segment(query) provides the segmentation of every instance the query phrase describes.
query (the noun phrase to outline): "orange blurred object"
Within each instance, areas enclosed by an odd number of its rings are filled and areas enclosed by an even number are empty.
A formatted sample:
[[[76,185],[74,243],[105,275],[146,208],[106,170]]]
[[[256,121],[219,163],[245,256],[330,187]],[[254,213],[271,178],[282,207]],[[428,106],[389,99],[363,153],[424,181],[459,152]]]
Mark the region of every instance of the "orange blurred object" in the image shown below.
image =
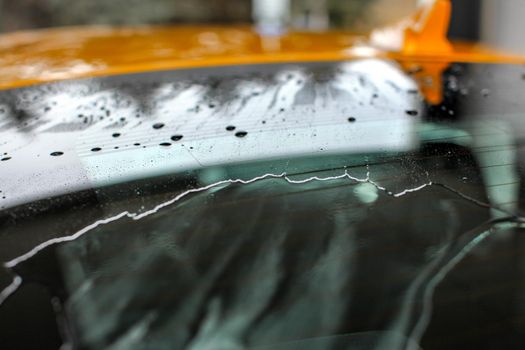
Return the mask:
[[[132,27],[117,28],[100,26],[88,27],[75,27],[15,33],[0,35],[0,90],[59,80],[173,69],[248,64],[346,60],[360,58],[384,58],[396,60],[407,68],[416,62],[425,70],[424,64],[435,80],[434,89],[441,87],[438,81],[442,71],[451,62],[525,63],[525,58],[501,53],[476,44],[458,43],[449,43],[446,38],[450,15],[450,2],[446,0],[437,0],[429,7],[420,9],[413,18],[413,25],[406,28],[404,47],[398,52],[381,50],[369,45],[367,37],[344,32],[290,32],[281,36],[269,37],[260,35],[249,26],[224,27],[212,26]],[[423,92],[432,103],[439,103],[440,91],[422,87]]]
[[[451,4],[449,0],[436,0],[432,5],[422,7],[415,13],[411,24],[405,29],[404,36],[404,44],[402,50],[403,53],[408,54],[428,53],[429,54],[447,54],[454,50],[447,38],[447,34],[451,16]]]

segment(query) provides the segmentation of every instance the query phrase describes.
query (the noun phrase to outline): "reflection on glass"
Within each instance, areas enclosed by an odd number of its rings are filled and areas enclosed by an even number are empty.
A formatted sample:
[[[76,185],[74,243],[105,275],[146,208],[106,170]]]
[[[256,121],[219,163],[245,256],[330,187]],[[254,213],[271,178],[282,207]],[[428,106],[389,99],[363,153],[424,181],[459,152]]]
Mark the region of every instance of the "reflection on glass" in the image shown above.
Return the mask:
[[[250,67],[243,71],[197,71],[58,84],[46,91],[31,87],[6,98],[1,123],[11,159],[0,164],[8,179],[0,184],[1,193],[14,200],[5,202],[1,247],[10,271],[24,279],[20,291],[37,282],[50,290],[64,343],[84,349],[373,349],[523,348],[523,313],[522,211],[523,106],[518,68],[509,66],[454,65],[444,73],[443,103],[425,106],[414,79],[390,62],[364,60],[351,63]],[[13,192],[25,178],[26,195]],[[3,305],[15,302],[24,295],[16,292]],[[31,167],[20,163],[27,156],[35,160]]]

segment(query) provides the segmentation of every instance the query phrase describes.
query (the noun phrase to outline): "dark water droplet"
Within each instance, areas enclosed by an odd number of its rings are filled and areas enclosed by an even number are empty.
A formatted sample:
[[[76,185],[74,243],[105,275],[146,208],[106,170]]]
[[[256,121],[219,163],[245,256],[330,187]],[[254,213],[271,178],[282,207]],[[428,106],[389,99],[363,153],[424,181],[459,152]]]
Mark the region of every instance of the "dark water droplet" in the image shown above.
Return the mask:
[[[262,124],[266,124],[266,121],[264,120],[263,119]]]
[[[236,129],[236,127],[231,125],[229,126],[227,126],[226,129],[228,131],[232,131]]]
[[[113,132],[112,137],[116,138],[121,136],[121,134],[119,133],[114,133]]]
[[[406,114],[410,116],[417,116],[419,114],[417,110],[406,110]]]
[[[172,141],[178,141],[182,139],[183,137],[183,135],[173,135],[171,138]]]
[[[171,146],[171,143],[165,142],[161,143],[160,142],[160,146],[165,146],[166,147]]]
[[[350,117],[349,116],[348,121],[352,123],[356,121],[356,118],[354,117]]]
[[[101,151],[101,148],[100,147],[96,147],[91,149],[92,152],[96,152]]]
[[[209,108],[213,108],[211,109],[215,108],[215,105],[214,104],[209,104]]]
[[[119,146],[115,146],[114,149],[119,149]]]
[[[5,158],[1,158],[0,161],[6,161],[11,159],[11,157],[3,157]]]
[[[134,143],[134,146],[139,146],[142,144],[138,143]]]
[[[156,123],[152,125],[153,129],[159,129],[163,128],[165,124],[163,123]]]
[[[246,137],[248,133],[245,131],[237,131],[239,132],[235,133],[235,136],[241,138],[245,137],[245,135]]]
[[[62,156],[64,153],[60,151],[56,151],[49,154],[52,156]]]

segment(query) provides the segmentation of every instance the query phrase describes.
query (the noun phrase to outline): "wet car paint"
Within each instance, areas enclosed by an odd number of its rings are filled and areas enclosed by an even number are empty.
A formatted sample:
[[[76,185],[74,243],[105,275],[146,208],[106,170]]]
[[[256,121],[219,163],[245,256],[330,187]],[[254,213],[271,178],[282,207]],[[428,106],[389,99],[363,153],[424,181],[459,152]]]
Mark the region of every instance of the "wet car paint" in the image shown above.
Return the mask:
[[[125,27],[97,26],[60,28],[35,31],[8,33],[0,36],[1,47],[4,53],[0,60],[0,89],[8,89],[55,81],[91,77],[202,67],[280,63],[334,61],[371,58],[392,59],[406,63],[445,63],[458,62],[524,64],[525,59],[520,56],[502,52],[478,43],[452,42],[452,50],[441,52],[432,50],[444,39],[441,34],[434,38],[435,33],[416,40],[413,47],[407,52],[387,51],[367,44],[368,36],[339,31],[317,32],[300,32],[290,31],[278,36],[264,36],[249,26],[147,26]]]
[[[0,208],[6,208],[54,195],[171,173],[178,173],[211,166],[275,158],[298,157],[319,153],[331,154],[388,149],[404,150],[411,148],[415,137],[415,127],[422,104],[415,82],[404,74],[394,62],[375,60],[358,60],[344,63],[254,66],[174,71],[169,74],[158,72],[144,75],[61,83],[9,91],[0,94],[0,129],[3,134],[2,149],[6,154],[1,167],[6,178],[2,189],[6,196]],[[32,179],[21,187],[20,179]],[[228,127],[236,128],[229,132]]]

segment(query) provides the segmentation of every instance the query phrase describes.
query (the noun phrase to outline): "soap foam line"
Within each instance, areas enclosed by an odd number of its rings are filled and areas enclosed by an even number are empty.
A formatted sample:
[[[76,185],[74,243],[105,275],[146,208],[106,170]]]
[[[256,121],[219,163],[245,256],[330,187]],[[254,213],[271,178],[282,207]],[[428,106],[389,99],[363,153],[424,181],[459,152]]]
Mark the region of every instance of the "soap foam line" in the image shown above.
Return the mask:
[[[181,193],[173,198],[156,206],[149,210],[142,213],[125,211],[108,218],[98,220],[71,235],[64,236],[50,239],[36,246],[27,252],[11,260],[4,263],[4,267],[11,269],[33,257],[41,251],[51,246],[65,242],[73,241],[94,229],[98,227],[118,220],[124,217],[127,217],[133,220],[138,220],[156,213],[163,208],[172,205],[188,195],[205,191],[213,188],[231,184],[248,184],[270,178],[286,180],[289,184],[304,184],[316,181],[324,182],[347,178],[358,183],[368,183],[390,196],[398,198],[411,193],[419,191],[429,186],[433,185],[431,182],[420,186],[397,193],[390,192],[384,187],[370,179],[370,172],[367,165],[367,172],[365,178],[358,178],[350,175],[346,169],[343,174],[335,176],[323,177],[314,176],[301,180],[293,180],[284,172],[280,174],[276,174],[268,173],[248,180],[238,179],[229,179],[216,182],[202,187],[191,189]],[[22,278],[16,275],[12,283],[0,292],[0,306],[13,293],[18,289],[22,282]]]
[[[22,282],[22,278],[20,276],[16,275],[13,279],[13,281],[5,288],[0,292],[0,306],[2,305],[7,298],[17,291]]]

